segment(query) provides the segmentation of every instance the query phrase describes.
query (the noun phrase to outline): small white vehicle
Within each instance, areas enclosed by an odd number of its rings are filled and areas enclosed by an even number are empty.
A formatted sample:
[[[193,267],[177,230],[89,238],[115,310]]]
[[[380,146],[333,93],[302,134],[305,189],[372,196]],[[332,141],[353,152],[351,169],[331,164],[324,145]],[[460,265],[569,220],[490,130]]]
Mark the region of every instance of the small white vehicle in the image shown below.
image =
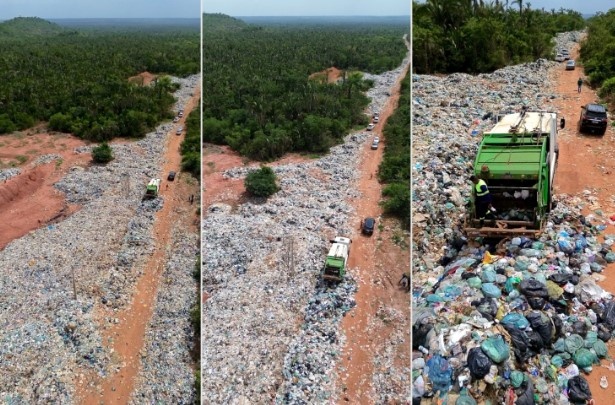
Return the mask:
[[[371,123],[367,126],[367,131],[371,131],[375,128],[375,124]]]
[[[559,62],[563,62],[564,60],[564,56],[562,54],[558,53],[555,58],[555,61]]]

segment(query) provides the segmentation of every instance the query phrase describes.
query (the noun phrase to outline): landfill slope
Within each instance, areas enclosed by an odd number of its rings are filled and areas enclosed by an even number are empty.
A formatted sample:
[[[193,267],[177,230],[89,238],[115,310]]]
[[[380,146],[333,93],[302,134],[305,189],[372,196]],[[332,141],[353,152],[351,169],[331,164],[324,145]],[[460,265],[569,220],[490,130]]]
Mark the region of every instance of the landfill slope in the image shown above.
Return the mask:
[[[556,196],[558,203],[540,237],[535,240],[519,237],[498,241],[465,239],[458,228],[470,190],[469,178],[481,131],[492,127],[491,114],[515,112],[522,106],[564,114],[570,132],[562,131],[558,173],[567,170],[574,148],[564,149],[565,137],[573,135],[576,117],[560,110],[562,96],[549,77],[564,64],[543,60],[509,67],[488,74],[475,75],[454,74],[446,77],[413,76],[413,219],[414,223],[413,304],[413,397],[416,402],[432,403],[430,397],[446,397],[448,402],[469,404],[489,400],[521,405],[540,403],[585,403],[593,394],[586,377],[607,355],[607,346],[615,329],[615,302],[612,295],[597,284],[609,264],[615,262],[615,254],[611,250],[615,236],[604,232],[611,223],[602,213],[589,211],[597,199],[591,190]],[[579,32],[558,34],[554,47],[572,49],[581,36]]]
[[[115,159],[105,166],[96,165],[72,170],[54,186],[65,194],[68,203],[81,205],[82,209],[61,222],[38,229],[10,243],[0,253],[0,378],[0,394],[8,403],[75,403],[76,397],[75,386],[86,373],[92,372],[102,376],[115,370],[113,356],[103,338],[104,326],[115,323],[114,312],[129,303],[135,281],[144,270],[142,265],[151,253],[154,237],[151,233],[155,212],[165,203],[160,198],[142,203],[143,186],[151,178],[157,176],[162,163],[165,135],[171,128],[171,124],[163,124],[140,141],[112,144]],[[183,104],[189,96],[189,89],[198,83],[198,75],[184,79],[176,79],[182,84],[176,95],[179,104]],[[89,153],[91,146],[76,148],[75,153]]]
[[[203,287],[204,299],[202,317],[202,403],[322,403],[333,397],[336,359],[345,340],[339,329],[341,318],[354,304],[355,282],[351,276],[334,288],[327,288],[319,283],[319,275],[331,238],[340,235],[351,235],[356,224],[348,222],[354,211],[348,201],[361,196],[353,187],[358,178],[360,153],[370,138],[369,133],[361,131],[347,136],[343,144],[333,147],[328,155],[318,159],[272,164],[282,190],[266,200],[246,199],[232,202],[217,182],[214,190],[219,190],[219,199],[204,196],[212,204],[203,207]],[[393,83],[391,71],[380,75],[370,76],[380,97],[372,100],[369,112],[376,111],[386,100],[385,93]],[[235,184],[257,165],[225,169],[224,176],[230,184]],[[294,268],[288,260],[291,238],[293,242]]]

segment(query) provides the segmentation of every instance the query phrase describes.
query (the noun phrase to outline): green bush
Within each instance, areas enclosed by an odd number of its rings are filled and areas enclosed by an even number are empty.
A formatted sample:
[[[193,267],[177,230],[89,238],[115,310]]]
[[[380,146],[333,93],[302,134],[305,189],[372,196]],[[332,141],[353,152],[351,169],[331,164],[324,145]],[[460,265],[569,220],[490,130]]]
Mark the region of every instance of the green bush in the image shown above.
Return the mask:
[[[72,122],[71,118],[68,114],[56,113],[50,117],[49,122],[49,128],[52,130],[66,133],[71,132]]]
[[[257,170],[250,172],[246,177],[244,184],[247,191],[254,196],[261,197],[268,197],[278,191],[279,189],[276,183],[276,178],[275,174],[271,168],[266,166],[264,166]]]
[[[197,302],[192,308],[190,314],[190,319],[193,327],[195,331],[195,335],[199,336],[200,335],[201,327],[201,311],[200,304],[197,300]]]
[[[603,82],[603,83],[598,93],[599,97],[606,100],[613,101],[615,94],[615,77],[612,77]]]
[[[1,114],[0,117],[0,134],[13,132],[17,130],[17,128],[13,121],[9,118],[8,114]]]
[[[102,144],[92,149],[92,155],[94,162],[99,163],[107,163],[113,160],[113,155],[111,147],[104,141]]]

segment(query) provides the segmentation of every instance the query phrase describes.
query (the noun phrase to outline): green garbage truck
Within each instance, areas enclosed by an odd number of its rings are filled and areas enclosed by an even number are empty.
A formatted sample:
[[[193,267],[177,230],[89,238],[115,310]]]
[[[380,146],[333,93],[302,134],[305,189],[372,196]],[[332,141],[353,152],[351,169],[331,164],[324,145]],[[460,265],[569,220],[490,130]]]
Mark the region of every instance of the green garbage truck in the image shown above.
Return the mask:
[[[472,187],[472,194],[464,222],[464,232],[470,237],[537,236],[542,230],[549,212],[553,206],[553,186],[559,152],[557,142],[558,125],[556,112],[530,111],[524,108],[518,113],[504,115],[491,130],[484,132],[473,167],[473,175],[486,182],[495,212],[492,212],[483,219],[477,218],[475,201],[477,197],[476,187]],[[564,128],[566,121],[562,118],[559,122],[559,128]]]
[[[327,255],[322,273],[322,278],[326,281],[338,282],[342,280],[346,272],[346,266],[350,249],[351,240],[348,238],[338,236],[331,240],[332,244]]]
[[[149,183],[147,184],[145,193],[144,198],[145,199],[152,199],[157,197],[159,193],[160,189],[161,180],[159,179],[151,179]]]

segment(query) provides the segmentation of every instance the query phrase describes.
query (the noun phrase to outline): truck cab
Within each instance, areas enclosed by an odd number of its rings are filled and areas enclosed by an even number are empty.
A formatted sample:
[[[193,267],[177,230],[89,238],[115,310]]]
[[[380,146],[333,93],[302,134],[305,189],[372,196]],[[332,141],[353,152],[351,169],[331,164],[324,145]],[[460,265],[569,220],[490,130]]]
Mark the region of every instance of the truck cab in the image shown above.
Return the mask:
[[[519,113],[505,115],[490,131],[484,133],[475,161],[472,174],[486,181],[492,200],[492,205],[497,211],[495,218],[482,221],[476,216],[476,190],[472,187],[471,204],[465,219],[464,230],[469,237],[535,236],[541,231],[552,206],[553,185],[558,156],[557,135],[557,117],[555,113],[547,112],[530,112],[524,109]],[[565,121],[561,119],[559,127],[563,128]]]

